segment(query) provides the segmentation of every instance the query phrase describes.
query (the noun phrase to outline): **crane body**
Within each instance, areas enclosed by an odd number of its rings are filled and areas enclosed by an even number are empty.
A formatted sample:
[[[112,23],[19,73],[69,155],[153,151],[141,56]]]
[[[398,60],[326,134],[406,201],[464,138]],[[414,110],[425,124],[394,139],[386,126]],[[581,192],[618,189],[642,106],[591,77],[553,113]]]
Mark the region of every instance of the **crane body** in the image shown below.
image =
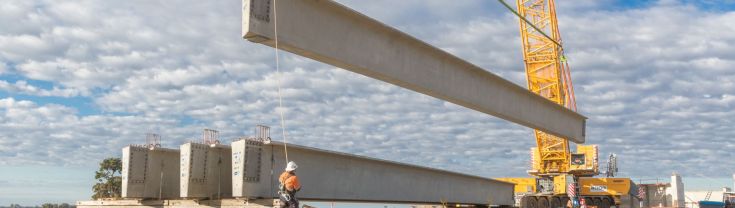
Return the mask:
[[[501,180],[516,183],[515,192],[522,208],[554,208],[566,205],[569,200],[583,199],[587,205],[592,205],[602,208],[608,208],[613,205],[619,205],[622,197],[628,195],[635,186],[629,178],[591,178],[599,174],[598,163],[598,145],[576,145],[576,152],[572,152],[568,139],[555,136],[539,130],[534,130],[536,147],[531,148],[531,169],[527,172],[534,178],[498,178]],[[526,73],[527,86],[530,91],[566,108],[576,111],[576,104],[569,66],[566,61],[557,22],[554,0],[517,0],[517,4],[523,55]]]

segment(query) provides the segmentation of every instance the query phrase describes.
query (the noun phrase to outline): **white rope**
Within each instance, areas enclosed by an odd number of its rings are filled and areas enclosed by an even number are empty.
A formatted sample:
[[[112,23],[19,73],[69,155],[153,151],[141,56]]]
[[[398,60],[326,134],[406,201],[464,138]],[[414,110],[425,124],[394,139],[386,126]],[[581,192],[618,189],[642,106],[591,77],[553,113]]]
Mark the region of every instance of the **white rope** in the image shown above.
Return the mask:
[[[277,86],[278,90],[277,93],[278,95],[279,109],[281,126],[284,150],[286,162],[287,163],[289,162],[288,155],[287,147],[286,130],[284,111],[285,111],[282,104],[281,83],[281,75],[279,63],[279,52],[278,43],[277,8],[276,0],[273,0],[274,20],[274,26],[275,56],[277,75],[276,73]]]

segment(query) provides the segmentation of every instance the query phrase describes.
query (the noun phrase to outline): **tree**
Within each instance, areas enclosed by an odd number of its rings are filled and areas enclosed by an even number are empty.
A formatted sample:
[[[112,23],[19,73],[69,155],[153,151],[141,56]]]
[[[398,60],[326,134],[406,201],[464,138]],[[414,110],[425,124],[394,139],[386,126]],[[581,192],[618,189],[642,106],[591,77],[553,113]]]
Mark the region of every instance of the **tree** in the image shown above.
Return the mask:
[[[93,187],[94,194],[92,196],[93,199],[106,198],[119,198],[121,195],[122,179],[121,177],[122,163],[120,158],[105,158],[100,164],[100,168],[95,174],[95,178],[97,182]]]

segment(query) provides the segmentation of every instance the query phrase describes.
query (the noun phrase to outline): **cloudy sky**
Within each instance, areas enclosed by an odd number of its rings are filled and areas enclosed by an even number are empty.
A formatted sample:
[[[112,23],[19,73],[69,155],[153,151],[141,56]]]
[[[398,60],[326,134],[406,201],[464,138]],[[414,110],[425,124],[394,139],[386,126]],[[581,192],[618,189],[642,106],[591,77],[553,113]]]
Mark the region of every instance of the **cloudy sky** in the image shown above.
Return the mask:
[[[0,4],[0,206],[12,203],[70,202],[89,198],[96,164],[105,157],[118,156],[125,145],[143,143],[146,132],[161,133],[164,147],[175,147],[189,140],[199,140],[203,128],[219,129],[224,140],[251,134],[255,124],[265,124],[279,130],[274,49],[245,41],[240,36],[240,0],[196,1],[95,1],[7,0]],[[726,178],[735,171],[735,31],[735,1],[679,1],[575,0],[557,2],[560,27],[570,62],[580,112],[588,117],[587,142],[600,145],[601,154],[618,153],[621,175],[636,178],[666,178],[675,171],[696,182],[689,189],[718,187],[731,184]],[[284,52],[281,57],[283,99],[290,142],[316,147],[490,177],[524,176],[529,164],[529,148],[535,144],[530,129],[334,67]],[[342,0],[338,1],[525,87],[517,20],[496,1],[480,0],[446,1]],[[282,139],[274,132],[274,140]]]

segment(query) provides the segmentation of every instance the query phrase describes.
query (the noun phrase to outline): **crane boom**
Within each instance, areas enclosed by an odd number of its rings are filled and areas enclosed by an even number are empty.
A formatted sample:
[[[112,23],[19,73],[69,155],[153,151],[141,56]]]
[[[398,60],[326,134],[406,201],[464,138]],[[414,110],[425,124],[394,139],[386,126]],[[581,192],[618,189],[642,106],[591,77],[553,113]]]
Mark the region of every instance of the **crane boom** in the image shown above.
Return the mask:
[[[533,92],[553,102],[573,110],[576,108],[569,76],[569,70],[563,58],[563,49],[560,44],[562,41],[559,33],[553,0],[517,0],[518,13],[521,17],[520,22],[520,31],[523,48],[523,55],[525,64],[528,89]],[[569,172],[569,143],[567,139],[551,135],[539,130],[534,130],[537,146],[534,150],[534,159],[531,174],[538,175],[561,173]]]

